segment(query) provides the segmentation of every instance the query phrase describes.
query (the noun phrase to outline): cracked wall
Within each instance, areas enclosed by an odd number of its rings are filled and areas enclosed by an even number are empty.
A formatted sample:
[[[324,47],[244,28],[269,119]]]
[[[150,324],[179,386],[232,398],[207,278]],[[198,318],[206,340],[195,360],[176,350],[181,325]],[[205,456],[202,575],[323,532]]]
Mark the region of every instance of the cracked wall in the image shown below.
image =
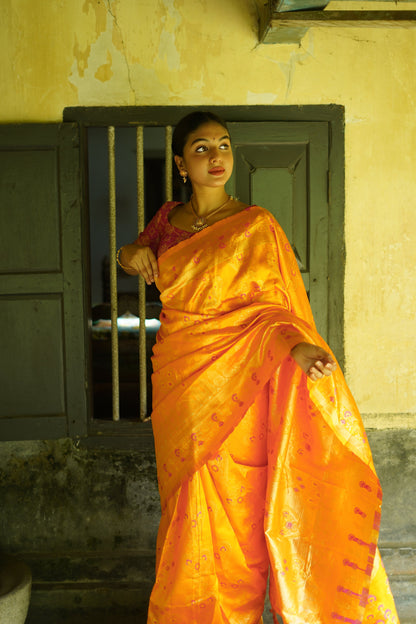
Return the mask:
[[[257,35],[261,0],[100,0],[44,1],[40,12],[33,0],[8,0],[3,10],[0,44],[3,61],[0,71],[4,90],[0,107],[0,122],[27,121],[60,121],[65,106],[178,105],[335,104],[346,106],[346,235],[345,328],[346,374],[362,413],[384,415],[384,424],[410,425],[409,415],[416,413],[416,372],[410,354],[416,350],[416,336],[414,329],[416,247],[413,242],[416,227],[414,157],[416,150],[415,100],[416,96],[416,28],[312,28],[299,45],[259,45]],[[329,9],[363,8],[397,10],[402,3],[331,2]],[[416,9],[416,2],[406,2],[406,10]]]

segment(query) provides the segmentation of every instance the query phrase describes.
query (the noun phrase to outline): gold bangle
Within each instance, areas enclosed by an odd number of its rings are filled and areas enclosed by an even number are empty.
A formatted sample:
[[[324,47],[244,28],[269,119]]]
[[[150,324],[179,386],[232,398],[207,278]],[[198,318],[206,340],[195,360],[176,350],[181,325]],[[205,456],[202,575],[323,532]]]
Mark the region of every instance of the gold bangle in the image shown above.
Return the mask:
[[[123,247],[122,247],[118,249],[116,256],[116,260],[118,265],[124,270],[132,270],[128,267],[124,266],[121,262],[119,258],[119,255]]]

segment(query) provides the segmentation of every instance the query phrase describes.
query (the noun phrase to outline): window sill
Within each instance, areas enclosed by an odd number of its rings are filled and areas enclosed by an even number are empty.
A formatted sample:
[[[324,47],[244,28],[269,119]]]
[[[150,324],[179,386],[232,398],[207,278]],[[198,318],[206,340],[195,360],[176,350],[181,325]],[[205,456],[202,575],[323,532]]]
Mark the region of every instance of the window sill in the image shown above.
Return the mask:
[[[106,448],[126,450],[137,450],[154,451],[154,446],[152,426],[151,422],[129,421],[108,422],[95,420],[90,425],[88,437],[78,439],[78,447],[89,448]]]

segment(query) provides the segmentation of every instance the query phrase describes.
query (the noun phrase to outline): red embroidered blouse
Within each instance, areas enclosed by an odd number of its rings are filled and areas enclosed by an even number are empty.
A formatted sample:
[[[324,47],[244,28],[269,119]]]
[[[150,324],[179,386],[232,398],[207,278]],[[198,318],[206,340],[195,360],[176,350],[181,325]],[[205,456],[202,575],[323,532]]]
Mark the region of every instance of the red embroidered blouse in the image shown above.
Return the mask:
[[[194,232],[186,231],[171,225],[168,219],[169,212],[177,205],[182,202],[172,201],[164,203],[156,214],[136,240],[135,243],[142,246],[149,246],[155,254],[158,257],[170,248],[182,241],[194,235]]]

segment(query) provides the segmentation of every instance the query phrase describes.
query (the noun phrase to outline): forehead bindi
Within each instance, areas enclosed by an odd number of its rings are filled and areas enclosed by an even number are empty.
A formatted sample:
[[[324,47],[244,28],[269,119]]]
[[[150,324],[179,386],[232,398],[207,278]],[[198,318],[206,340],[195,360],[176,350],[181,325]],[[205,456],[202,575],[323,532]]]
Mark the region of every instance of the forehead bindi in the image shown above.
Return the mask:
[[[187,143],[190,146],[200,141],[205,142],[218,142],[227,139],[229,140],[229,136],[227,131],[224,127],[219,124],[213,122],[202,125],[189,135]]]

